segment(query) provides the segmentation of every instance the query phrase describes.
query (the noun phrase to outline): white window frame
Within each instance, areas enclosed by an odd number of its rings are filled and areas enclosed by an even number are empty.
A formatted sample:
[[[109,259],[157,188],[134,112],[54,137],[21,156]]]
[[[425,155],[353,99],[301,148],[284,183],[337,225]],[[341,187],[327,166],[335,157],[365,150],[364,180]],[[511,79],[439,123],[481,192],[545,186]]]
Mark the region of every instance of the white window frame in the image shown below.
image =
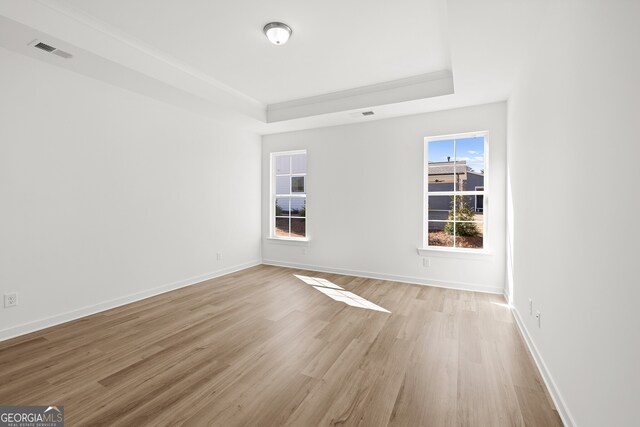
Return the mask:
[[[489,201],[489,175],[490,171],[489,162],[489,131],[472,132],[426,137],[424,138],[423,181],[423,225],[422,248],[419,253],[426,250],[433,251],[478,254],[482,254],[489,253],[488,217],[486,214]],[[429,177],[428,168],[429,160],[428,148],[430,142],[448,140],[462,139],[473,137],[484,137],[484,191],[447,191],[429,192]],[[452,196],[456,195],[465,196],[474,196],[483,195],[483,247],[478,249],[470,248],[431,246],[428,241],[428,229],[429,195],[448,196]],[[454,143],[454,173],[457,156]]]
[[[307,213],[308,209],[307,197],[308,183],[308,172],[293,174],[291,169],[289,175],[304,176],[304,194],[297,193],[283,194],[276,194],[276,158],[280,156],[287,156],[305,154],[308,160],[307,149],[299,150],[275,152],[270,153],[270,203],[269,207],[270,211],[269,215],[270,227],[269,238],[276,240],[298,242],[307,242],[309,239],[309,225]],[[276,200],[278,197],[297,198],[305,199],[305,237],[287,237],[277,236],[275,230],[276,217],[275,212]]]

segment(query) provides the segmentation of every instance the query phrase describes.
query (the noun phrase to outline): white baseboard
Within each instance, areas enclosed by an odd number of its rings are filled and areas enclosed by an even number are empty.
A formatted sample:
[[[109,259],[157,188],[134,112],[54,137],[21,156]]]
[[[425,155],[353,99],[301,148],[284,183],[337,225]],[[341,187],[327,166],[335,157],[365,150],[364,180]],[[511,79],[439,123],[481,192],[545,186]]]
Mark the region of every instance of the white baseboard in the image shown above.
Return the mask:
[[[53,316],[1,330],[0,331],[0,342],[5,340],[40,330],[104,311],[167,292],[199,283],[208,280],[229,274],[261,264],[261,260],[255,260],[250,262],[228,267],[214,272],[164,285],[130,295],[122,297]]]
[[[467,283],[459,282],[441,281],[409,276],[394,275],[382,273],[352,270],[294,263],[271,260],[263,260],[263,264],[275,266],[294,268],[306,270],[330,273],[392,281],[445,288],[496,294],[504,294],[505,290],[500,287],[493,287]]]
[[[513,314],[517,324],[533,357],[539,371],[552,398],[560,416],[565,426],[570,427],[575,427],[576,424],[565,403],[544,361],[533,341],[515,305],[512,309]]]

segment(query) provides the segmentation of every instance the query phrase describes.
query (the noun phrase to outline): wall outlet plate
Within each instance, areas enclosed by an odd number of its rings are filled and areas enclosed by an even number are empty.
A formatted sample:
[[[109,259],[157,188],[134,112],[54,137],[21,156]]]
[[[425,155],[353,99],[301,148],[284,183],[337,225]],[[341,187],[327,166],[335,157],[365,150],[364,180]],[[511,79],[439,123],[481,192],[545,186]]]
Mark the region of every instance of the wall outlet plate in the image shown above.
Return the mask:
[[[537,319],[538,326],[540,329],[541,323],[541,314],[539,310],[537,311],[536,312],[535,318]]]
[[[529,314],[532,315],[533,313],[533,302],[531,298],[529,298]]]
[[[18,303],[17,298],[17,293],[13,292],[15,293],[12,293],[4,294],[4,307],[6,308],[13,307],[17,306]]]

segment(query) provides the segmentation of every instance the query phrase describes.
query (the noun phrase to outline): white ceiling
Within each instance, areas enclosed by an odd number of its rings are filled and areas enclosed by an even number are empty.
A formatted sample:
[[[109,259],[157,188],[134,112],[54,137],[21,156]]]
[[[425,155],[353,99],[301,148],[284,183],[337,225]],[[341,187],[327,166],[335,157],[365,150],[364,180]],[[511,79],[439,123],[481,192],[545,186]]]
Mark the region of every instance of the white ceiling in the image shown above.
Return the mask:
[[[514,81],[540,31],[542,23],[553,13],[556,0],[414,0],[378,1],[352,0],[312,2],[300,0],[238,0],[226,2],[206,0],[0,0],[0,46],[192,111],[226,125],[241,126],[256,133],[265,134],[361,122],[507,100]],[[270,20],[282,20],[293,27],[294,35],[286,46],[271,46],[260,30]],[[74,54],[68,61],[29,46],[35,38]],[[375,110],[375,116],[362,117],[362,110]]]
[[[303,1],[299,0],[186,0],[58,0],[58,3],[66,3],[191,66],[265,104],[270,104],[355,88],[450,69],[450,57],[446,31],[446,0],[396,0],[392,1],[342,0]],[[271,45],[262,32],[263,25],[272,21],[283,21],[293,28],[293,36],[285,46]]]

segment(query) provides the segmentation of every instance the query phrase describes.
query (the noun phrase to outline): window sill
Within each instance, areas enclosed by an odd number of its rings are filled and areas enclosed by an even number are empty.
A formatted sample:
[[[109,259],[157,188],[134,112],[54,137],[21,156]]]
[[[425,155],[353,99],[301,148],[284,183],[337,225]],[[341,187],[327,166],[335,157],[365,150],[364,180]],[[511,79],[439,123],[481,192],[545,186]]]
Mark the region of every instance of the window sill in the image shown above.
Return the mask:
[[[285,245],[302,246],[309,246],[310,239],[289,238],[267,237],[265,239],[267,243],[281,244]]]
[[[417,251],[418,255],[426,257],[458,258],[463,259],[469,259],[485,261],[493,261],[493,254],[486,250],[469,250],[459,249],[437,248],[429,247],[431,248],[418,248]]]

